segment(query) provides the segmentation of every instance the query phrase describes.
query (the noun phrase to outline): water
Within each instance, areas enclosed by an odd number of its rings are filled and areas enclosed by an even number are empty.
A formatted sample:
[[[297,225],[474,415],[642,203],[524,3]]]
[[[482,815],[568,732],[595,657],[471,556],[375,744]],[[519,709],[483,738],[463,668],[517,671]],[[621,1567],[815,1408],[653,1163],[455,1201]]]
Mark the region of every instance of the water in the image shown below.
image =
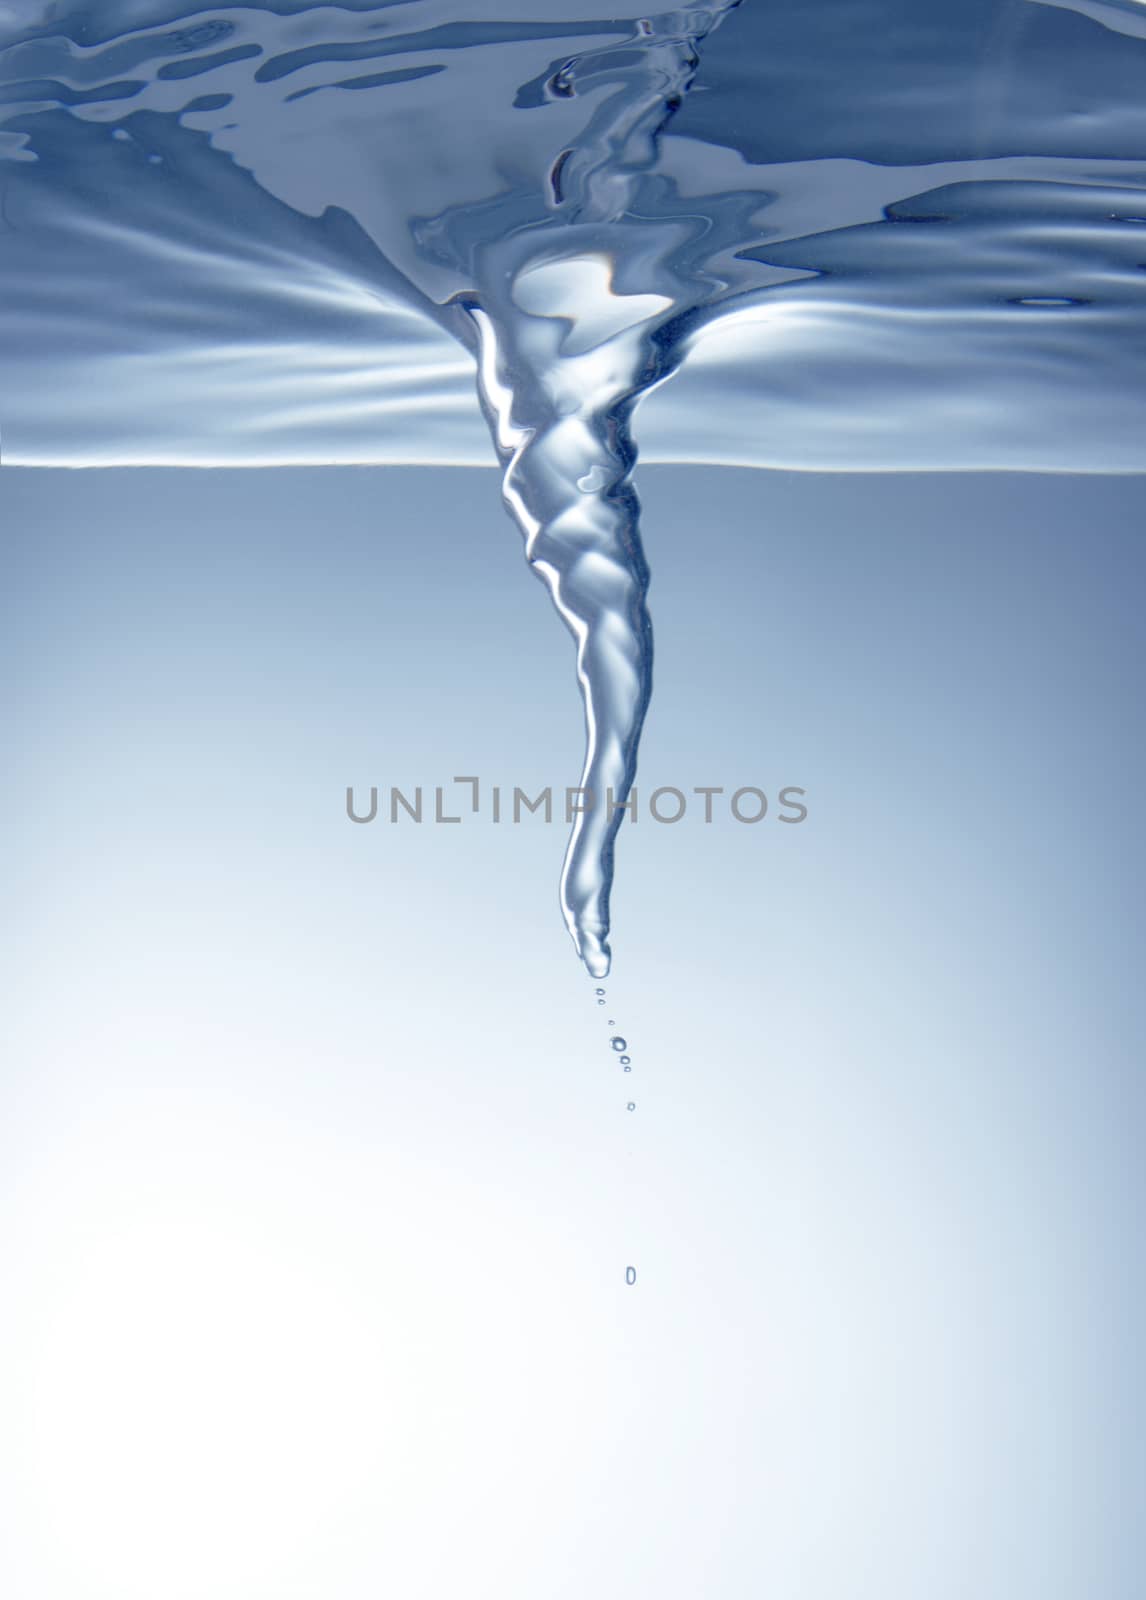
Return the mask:
[[[591,974],[609,971],[609,886],[653,679],[648,577],[632,480],[638,442],[645,459],[830,470],[997,469],[1136,472],[1146,417],[1146,346],[1137,334],[1146,304],[1146,12],[1137,0],[821,0],[798,8],[717,0],[671,13],[602,17],[595,6],[441,0],[317,7],[300,0],[211,9],[168,0],[0,3],[0,331],[5,367],[4,460],[23,465],[372,463],[501,464],[504,494],[532,564],[574,637],[586,716],[585,807],[575,815],[560,888],[566,924]]]

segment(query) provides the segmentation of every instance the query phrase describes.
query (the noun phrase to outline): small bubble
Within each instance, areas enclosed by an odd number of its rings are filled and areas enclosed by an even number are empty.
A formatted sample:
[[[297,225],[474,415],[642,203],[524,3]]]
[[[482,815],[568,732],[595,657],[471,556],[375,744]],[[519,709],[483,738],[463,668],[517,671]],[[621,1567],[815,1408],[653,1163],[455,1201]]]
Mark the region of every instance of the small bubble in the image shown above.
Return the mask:
[[[604,1006],[606,1002],[602,998],[597,1002],[599,1006]]]
[[[619,1035],[613,1037],[611,1041],[612,1048],[616,1051],[622,1052],[627,1049],[627,1044],[625,1039]]]
[[[129,141],[131,137],[128,131],[122,128],[115,128],[112,133],[112,138],[120,142]]]
[[[622,1066],[625,1073],[631,1073],[631,1065],[627,1065]]]
[[[635,1111],[636,1107],[636,1102],[627,1102],[627,1110],[630,1112]]]
[[[595,992],[599,996],[604,996],[606,993],[606,989],[598,987]]]
[[[635,1284],[637,1280],[636,1275],[636,1270],[633,1266],[626,1267],[626,1284],[631,1286]]]
[[[630,1063],[631,1059],[628,1055],[621,1055],[620,1058],[621,1064],[626,1066]]]
[[[147,157],[149,164],[155,165],[162,164],[163,158],[161,155],[153,153]]]

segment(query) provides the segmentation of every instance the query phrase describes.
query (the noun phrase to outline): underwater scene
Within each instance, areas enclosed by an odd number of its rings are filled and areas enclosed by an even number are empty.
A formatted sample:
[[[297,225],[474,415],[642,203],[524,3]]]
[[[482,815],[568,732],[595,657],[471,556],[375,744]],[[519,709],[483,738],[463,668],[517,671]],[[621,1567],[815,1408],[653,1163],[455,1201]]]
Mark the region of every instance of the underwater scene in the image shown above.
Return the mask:
[[[647,15],[570,0],[263,0],[0,0],[0,609],[8,781],[0,806],[9,1002],[0,1029],[0,1261],[12,1302],[0,1339],[0,1485],[11,1516],[0,1581],[18,1600],[366,1600],[1136,1600],[1142,1580],[1141,1111],[1142,476],[1146,466],[1146,2],[1133,0],[719,0]]]

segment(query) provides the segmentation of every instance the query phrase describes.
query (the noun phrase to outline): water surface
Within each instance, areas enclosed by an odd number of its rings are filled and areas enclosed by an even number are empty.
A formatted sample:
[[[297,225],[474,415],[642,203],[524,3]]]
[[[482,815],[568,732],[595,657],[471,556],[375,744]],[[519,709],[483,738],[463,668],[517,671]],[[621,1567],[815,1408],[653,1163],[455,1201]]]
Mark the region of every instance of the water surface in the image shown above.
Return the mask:
[[[661,14],[601,15],[597,5],[425,0],[316,6],[300,0],[214,8],[152,0],[0,6],[0,330],[5,461],[19,465],[497,464],[531,564],[575,638],[587,733],[581,784],[594,800],[576,820],[561,884],[564,917],[590,972],[606,972],[613,851],[653,682],[648,574],[632,477],[638,446],[644,459],[831,470],[999,469],[1138,472],[1146,417],[1146,9],[1135,0],[820,0],[797,8],[721,0]]]

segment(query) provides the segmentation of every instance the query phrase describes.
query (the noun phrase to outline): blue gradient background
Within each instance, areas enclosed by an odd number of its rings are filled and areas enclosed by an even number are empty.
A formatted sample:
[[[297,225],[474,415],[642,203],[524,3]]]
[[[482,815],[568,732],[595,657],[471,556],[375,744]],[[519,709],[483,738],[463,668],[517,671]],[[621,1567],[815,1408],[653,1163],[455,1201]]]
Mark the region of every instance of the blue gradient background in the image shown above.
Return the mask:
[[[1130,1600],[1141,1592],[1141,593],[1140,487],[1135,479],[968,476],[832,477],[657,467],[641,473],[658,657],[639,785],[805,787],[805,825],[641,821],[620,834],[610,1005],[599,1012],[555,910],[563,827],[352,825],[342,809],[346,784],[576,783],[582,738],[569,641],[523,564],[492,473],[429,470],[4,472],[5,944],[0,1490],[9,1518],[0,1578],[18,1600],[484,1600],[872,1600]],[[609,1016],[630,1041],[635,1071],[624,1077],[607,1043]]]

